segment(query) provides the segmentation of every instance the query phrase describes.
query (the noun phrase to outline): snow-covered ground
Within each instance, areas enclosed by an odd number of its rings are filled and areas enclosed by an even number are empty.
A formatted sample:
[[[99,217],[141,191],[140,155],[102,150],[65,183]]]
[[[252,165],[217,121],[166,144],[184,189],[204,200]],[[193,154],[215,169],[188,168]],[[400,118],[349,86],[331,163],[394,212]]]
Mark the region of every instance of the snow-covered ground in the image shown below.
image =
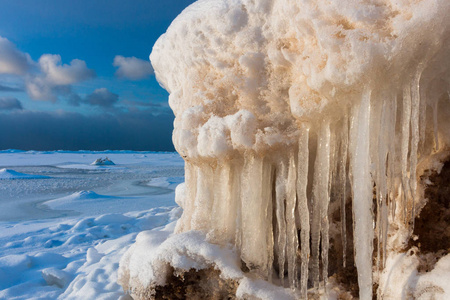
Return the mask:
[[[184,162],[177,153],[165,153],[118,151],[97,152],[87,151],[54,151],[46,152],[7,150],[0,152],[0,266],[0,299],[127,299],[117,282],[117,269],[121,257],[135,240],[137,234],[143,230],[173,231],[174,224],[181,212],[174,202],[174,188],[184,180]],[[109,158],[116,165],[91,165],[97,158]]]

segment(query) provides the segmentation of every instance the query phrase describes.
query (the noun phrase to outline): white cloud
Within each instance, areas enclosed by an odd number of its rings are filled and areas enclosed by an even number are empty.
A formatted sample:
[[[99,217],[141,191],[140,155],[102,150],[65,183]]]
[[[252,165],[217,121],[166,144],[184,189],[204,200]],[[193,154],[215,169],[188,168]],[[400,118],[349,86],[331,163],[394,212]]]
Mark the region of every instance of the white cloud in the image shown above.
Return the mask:
[[[14,44],[7,39],[0,36],[0,74],[8,74],[23,75],[27,72],[31,65],[32,61],[29,55],[18,50]]]
[[[85,80],[95,76],[95,72],[87,67],[86,63],[82,60],[76,59],[72,60],[69,64],[63,64],[60,55],[44,54],[39,58],[38,62],[34,62],[28,54],[22,52],[11,42],[7,39],[0,36],[0,75],[3,74],[15,76],[24,82],[26,90],[31,99],[56,101],[59,95],[71,95],[71,85]],[[3,82],[0,77],[0,90],[5,91],[13,91],[15,87],[10,87]]]
[[[48,100],[55,101],[59,93],[63,92],[66,93],[70,90],[70,85],[93,77],[95,76],[94,71],[87,68],[86,64],[84,61],[76,59],[72,60],[70,64],[62,64],[60,55],[43,54],[38,61],[38,65],[40,72],[36,74],[28,74],[26,81],[26,89],[31,98],[41,100]]]
[[[125,57],[120,55],[116,55],[114,59],[113,66],[118,67],[115,75],[121,78],[125,78],[133,80],[137,80],[146,78],[154,72],[150,61],[139,59],[135,57]]]
[[[90,78],[94,76],[94,72],[92,70],[88,69],[85,62],[81,60],[77,59],[72,60],[69,65],[61,63],[61,59],[60,55],[43,54],[40,58],[38,62],[40,68],[43,75],[45,75],[47,81],[54,85],[67,85],[79,82]]]

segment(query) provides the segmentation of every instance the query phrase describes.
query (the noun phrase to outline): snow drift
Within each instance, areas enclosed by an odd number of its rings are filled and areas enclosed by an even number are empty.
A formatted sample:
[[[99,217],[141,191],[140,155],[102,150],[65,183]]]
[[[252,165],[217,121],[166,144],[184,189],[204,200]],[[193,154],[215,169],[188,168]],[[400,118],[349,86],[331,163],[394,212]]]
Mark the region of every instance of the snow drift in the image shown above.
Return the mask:
[[[49,178],[48,176],[40,175],[35,175],[20,173],[16,171],[4,168],[2,169],[0,169],[0,180],[5,180],[24,179],[42,179]]]
[[[245,269],[259,278],[296,289],[295,296],[305,299],[309,288],[326,287],[328,281],[330,238],[341,240],[342,252],[338,262],[344,266],[354,260],[358,275],[359,298],[371,300],[375,271],[384,268],[389,251],[402,249],[412,231],[416,212],[423,204],[422,190],[418,183],[418,173],[432,164],[431,155],[446,150],[449,143],[448,105],[440,100],[448,101],[450,29],[450,3],[446,0],[299,1],[277,0],[200,0],[183,11],[155,44],[150,58],[160,84],[170,92],[169,103],[175,114],[173,141],[177,150],[185,158],[186,182],[183,192],[177,193],[177,201],[184,211],[175,232],[202,231],[210,243],[234,245]],[[336,212],[340,215],[340,229],[330,231],[330,216]],[[128,288],[147,286],[136,276],[126,284]],[[350,238],[345,223],[349,218],[353,224]],[[352,213],[346,212],[346,204],[351,199]]]

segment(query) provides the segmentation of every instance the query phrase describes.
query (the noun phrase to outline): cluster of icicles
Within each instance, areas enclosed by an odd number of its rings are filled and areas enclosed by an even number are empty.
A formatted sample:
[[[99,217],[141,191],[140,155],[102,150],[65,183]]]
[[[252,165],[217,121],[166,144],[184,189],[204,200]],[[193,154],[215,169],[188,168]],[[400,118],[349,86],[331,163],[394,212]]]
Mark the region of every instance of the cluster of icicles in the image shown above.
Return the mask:
[[[431,147],[424,144],[425,138],[430,139],[432,147],[437,147],[437,134],[435,144],[432,136],[426,136],[426,107],[430,104],[437,119],[437,100],[432,105],[419,90],[420,72],[409,82],[405,83],[401,89],[381,92],[365,88],[361,94],[360,101],[344,110],[339,118],[328,118],[316,123],[299,122],[299,139],[297,144],[284,150],[262,156],[250,151],[238,157],[210,162],[186,161],[186,193],[183,204],[184,213],[178,223],[177,231],[200,230],[207,233],[210,241],[218,244],[233,243],[238,250],[242,260],[249,269],[270,281],[277,275],[283,285],[286,280],[291,288],[296,289],[301,299],[306,299],[308,288],[326,286],[328,277],[329,227],[329,203],[340,203],[341,220],[347,219],[345,207],[348,199],[352,199],[353,221],[353,244],[361,299],[372,299],[372,258],[376,255],[377,267],[382,269],[386,258],[386,248],[389,219],[399,221],[407,227],[413,226],[415,210],[414,199],[417,187],[416,169],[419,154]],[[347,233],[344,220],[340,228],[343,246],[342,261],[346,265]],[[373,241],[378,243],[375,255]]]

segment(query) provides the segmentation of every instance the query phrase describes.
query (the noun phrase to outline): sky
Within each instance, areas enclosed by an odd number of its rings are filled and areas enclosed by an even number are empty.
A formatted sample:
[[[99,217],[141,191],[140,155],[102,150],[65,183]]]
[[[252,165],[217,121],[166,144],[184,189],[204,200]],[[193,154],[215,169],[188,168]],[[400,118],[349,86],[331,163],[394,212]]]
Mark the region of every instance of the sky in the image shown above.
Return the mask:
[[[0,149],[47,150],[130,150],[173,151],[171,135],[173,128],[173,115],[167,103],[168,93],[157,84],[148,56],[157,38],[164,33],[174,18],[194,0],[135,0],[131,1],[115,0],[20,0],[0,0]]]

